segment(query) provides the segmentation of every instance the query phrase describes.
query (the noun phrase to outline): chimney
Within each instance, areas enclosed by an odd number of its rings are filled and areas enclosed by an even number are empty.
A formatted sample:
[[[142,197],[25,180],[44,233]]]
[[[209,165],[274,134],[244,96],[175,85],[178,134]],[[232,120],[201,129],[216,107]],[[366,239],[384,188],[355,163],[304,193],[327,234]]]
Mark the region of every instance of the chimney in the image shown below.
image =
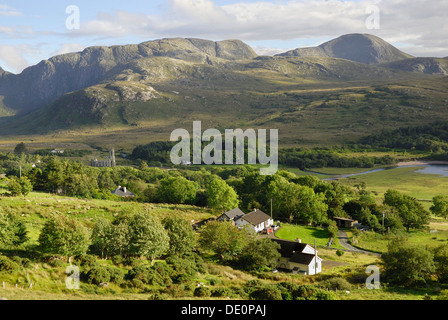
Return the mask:
[[[126,192],[126,187],[123,187],[123,190],[125,194]]]

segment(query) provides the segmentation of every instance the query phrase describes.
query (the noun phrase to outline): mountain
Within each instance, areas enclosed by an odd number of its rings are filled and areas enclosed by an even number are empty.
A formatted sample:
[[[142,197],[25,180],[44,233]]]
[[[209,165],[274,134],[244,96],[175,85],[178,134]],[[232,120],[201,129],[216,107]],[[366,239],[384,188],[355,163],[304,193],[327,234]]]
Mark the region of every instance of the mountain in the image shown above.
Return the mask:
[[[26,69],[20,74],[10,74],[0,77],[0,136],[4,138],[20,135],[32,137],[33,141],[48,143],[52,141],[82,141],[97,146],[108,144],[126,148],[156,140],[168,140],[171,132],[178,128],[189,128],[194,120],[202,120],[204,128],[279,128],[282,145],[314,145],[340,143],[365,135],[394,127],[427,124],[436,119],[447,119],[448,77],[443,78],[440,74],[427,74],[392,65],[360,62],[329,55],[341,55],[340,48],[342,41],[338,38],[317,48],[303,48],[301,53],[272,56],[259,56],[246,44],[238,40],[212,41],[208,40],[175,38],[150,41],[135,45],[104,47],[91,47],[79,52],[55,56]],[[378,43],[372,51],[380,61],[388,61],[395,51],[381,41],[383,51]],[[364,43],[349,35],[344,39],[352,39],[357,43]],[[387,60],[380,52],[389,52]],[[364,34],[364,39],[375,39]],[[371,55],[365,54],[363,62]]]
[[[368,64],[375,64],[386,63],[404,59],[410,58],[411,56],[399,50],[382,39],[372,35],[366,34],[348,34],[322,44],[317,47],[301,48],[289,51],[278,55],[283,56],[310,57],[329,57],[345,59]]]
[[[250,59],[256,56],[255,52],[249,46],[238,40],[231,40],[215,42],[197,39],[177,39],[165,39],[146,42],[136,45],[131,45],[107,47],[90,47],[81,52],[61,55],[50,58],[24,70],[20,75],[15,75],[0,87],[0,96],[5,96],[4,103],[15,110],[28,112],[39,108],[66,93],[81,89],[99,83],[113,69],[135,60],[153,57],[168,57],[185,61],[204,62],[210,63],[214,60],[231,60]],[[23,88],[27,88],[26,92]]]
[[[388,63],[382,65],[385,67],[405,71],[421,73],[428,74],[437,74],[447,76],[448,74],[448,58],[430,58],[422,57],[420,58],[416,58],[406,59]]]

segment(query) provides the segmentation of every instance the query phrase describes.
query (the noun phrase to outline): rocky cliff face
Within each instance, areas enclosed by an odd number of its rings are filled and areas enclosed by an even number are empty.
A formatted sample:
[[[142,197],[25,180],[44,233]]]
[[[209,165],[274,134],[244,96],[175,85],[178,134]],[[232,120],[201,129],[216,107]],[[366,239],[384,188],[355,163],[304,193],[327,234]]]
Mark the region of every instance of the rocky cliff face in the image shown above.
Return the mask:
[[[188,61],[213,64],[212,59],[234,60],[249,59],[256,57],[255,52],[247,45],[238,40],[230,40],[215,42],[206,40],[178,38],[174,39],[165,39],[146,42],[136,45],[132,45],[105,47],[90,47],[81,52],[59,55],[43,61],[36,65],[25,69],[21,74],[4,81],[0,87],[0,96],[5,96],[4,103],[15,110],[28,112],[39,108],[66,93],[82,89],[101,82],[107,74],[115,68],[138,59],[163,56]],[[1,68],[0,77],[5,73]]]

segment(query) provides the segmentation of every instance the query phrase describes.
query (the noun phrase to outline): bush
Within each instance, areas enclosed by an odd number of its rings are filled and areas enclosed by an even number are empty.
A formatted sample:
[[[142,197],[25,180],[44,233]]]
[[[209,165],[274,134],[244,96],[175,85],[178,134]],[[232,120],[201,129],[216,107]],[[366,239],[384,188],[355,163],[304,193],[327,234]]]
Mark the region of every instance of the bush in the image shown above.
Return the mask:
[[[7,257],[5,256],[0,256],[0,272],[9,273],[20,270],[20,266],[18,264]]]
[[[351,285],[346,279],[339,277],[334,277],[336,278],[331,278],[327,280],[323,283],[323,287],[328,289],[336,291],[339,290],[348,291],[346,290],[351,290]]]
[[[210,297],[211,293],[211,291],[208,287],[202,286],[198,286],[194,291],[194,296],[197,297]]]
[[[84,255],[77,259],[80,263],[80,266],[85,267],[91,268],[97,264],[97,259],[95,256],[87,254],[88,255]]]
[[[95,265],[88,271],[86,276],[87,278],[87,282],[90,284],[100,285],[102,283],[106,283],[110,281],[111,279],[111,275],[109,270],[107,267],[99,265]]]
[[[111,260],[114,265],[119,266],[123,264],[124,262],[124,261],[121,255],[115,255],[111,257]]]
[[[108,266],[107,268],[110,274],[110,281],[118,285],[122,284],[124,280],[125,274],[125,272],[119,268]]]
[[[140,290],[144,290],[145,286],[143,282],[141,280],[137,279],[132,279],[134,280],[131,280],[129,284],[130,284],[130,287],[136,289]]]
[[[196,276],[198,272],[205,272],[205,267],[203,261],[197,254],[189,254],[191,255],[181,257],[173,256],[169,257],[166,261],[168,265],[172,268],[172,272],[171,276],[174,282],[179,283],[185,282],[191,280]]]
[[[254,291],[249,295],[250,299],[257,300],[281,300],[283,299],[281,291],[273,285],[269,285],[258,289]]]
[[[167,286],[172,284],[171,276],[173,272],[172,268],[166,264],[161,262],[156,262],[153,266],[143,263],[139,265],[132,268],[128,273],[128,279],[133,280],[140,280],[143,284],[154,285],[162,285]]]
[[[227,297],[231,295],[232,295],[232,293],[230,289],[224,287],[221,287],[217,288],[213,288],[211,292],[211,297]]]
[[[344,254],[344,251],[338,249],[336,252],[336,255],[340,257],[341,256]]]

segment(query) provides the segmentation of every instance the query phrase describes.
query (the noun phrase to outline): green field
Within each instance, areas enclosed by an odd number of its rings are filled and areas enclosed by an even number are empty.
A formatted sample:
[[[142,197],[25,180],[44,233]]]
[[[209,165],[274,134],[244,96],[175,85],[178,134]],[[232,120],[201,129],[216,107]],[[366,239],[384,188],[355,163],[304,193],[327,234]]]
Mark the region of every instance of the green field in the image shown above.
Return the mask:
[[[376,192],[380,197],[389,189],[394,189],[403,193],[421,200],[430,200],[436,195],[443,194],[447,194],[448,186],[448,177],[443,177],[431,174],[425,174],[414,172],[420,168],[416,167],[409,167],[407,168],[396,168],[357,176],[353,176],[346,179],[338,179],[340,183],[352,186],[361,182],[365,182],[368,191]]]
[[[282,227],[274,234],[279,238],[292,241],[299,239],[304,243],[309,244],[313,246],[315,241],[317,246],[322,247],[327,246],[329,239],[329,234],[327,230],[323,228],[303,226],[302,225],[282,224]],[[337,241],[331,246],[334,248],[343,249],[343,248]]]

